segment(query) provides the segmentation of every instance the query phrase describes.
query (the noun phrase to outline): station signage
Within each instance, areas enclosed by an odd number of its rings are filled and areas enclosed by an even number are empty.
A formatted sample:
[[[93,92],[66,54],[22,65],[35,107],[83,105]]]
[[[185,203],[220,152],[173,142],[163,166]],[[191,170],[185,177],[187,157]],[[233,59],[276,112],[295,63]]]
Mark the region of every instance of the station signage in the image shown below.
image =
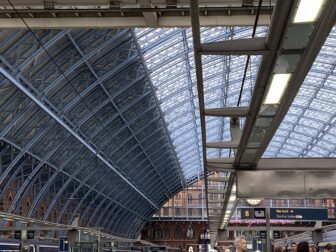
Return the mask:
[[[30,239],[34,239],[35,235],[35,231],[33,230],[28,230],[27,234],[27,238]]]
[[[309,221],[328,220],[328,212],[326,208],[270,208],[270,220],[280,220],[305,221]],[[265,208],[241,208],[241,220],[262,219],[266,219],[266,212]]]
[[[241,211],[241,219],[265,219],[266,214],[265,213],[265,208],[242,208]]]
[[[267,232],[265,231],[259,231],[259,235],[260,239],[266,239],[267,237]]]
[[[280,231],[273,231],[273,239],[280,239]]]
[[[20,241],[21,237],[21,230],[15,230],[14,233],[14,239],[19,239]]]
[[[328,213],[326,208],[270,208],[270,219],[292,220],[302,220],[307,221],[328,220]]]

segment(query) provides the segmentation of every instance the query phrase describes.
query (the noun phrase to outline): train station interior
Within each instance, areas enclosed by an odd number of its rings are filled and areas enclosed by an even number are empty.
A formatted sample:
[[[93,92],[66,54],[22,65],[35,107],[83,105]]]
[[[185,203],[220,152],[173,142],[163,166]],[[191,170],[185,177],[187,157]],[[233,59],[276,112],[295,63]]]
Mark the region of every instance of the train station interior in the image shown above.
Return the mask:
[[[310,252],[333,251],[336,245],[336,0],[0,0],[0,252],[106,252],[127,251],[150,252],[302,252],[301,243],[307,242]]]

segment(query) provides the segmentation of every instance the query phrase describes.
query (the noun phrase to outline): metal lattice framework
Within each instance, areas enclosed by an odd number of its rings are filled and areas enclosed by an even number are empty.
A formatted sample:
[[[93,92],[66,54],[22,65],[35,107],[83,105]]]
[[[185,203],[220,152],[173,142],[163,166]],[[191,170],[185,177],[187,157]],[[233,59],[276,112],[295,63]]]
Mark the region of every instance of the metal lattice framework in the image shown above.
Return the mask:
[[[206,184],[209,223],[212,230],[222,229],[229,218],[225,211],[234,205],[230,200],[236,192],[233,185],[238,168],[275,169],[281,160],[272,165],[264,157],[335,157],[336,146],[335,117],[335,26],[331,32],[301,87],[304,64],[298,65],[292,81],[299,91],[292,105],[290,99],[275,107],[272,116],[263,114],[265,107],[260,105],[267,88],[268,80],[279,55],[289,53],[279,47],[294,36],[281,36],[294,27],[289,25],[288,14],[293,7],[292,1],[278,1],[279,6],[286,6],[277,11],[269,29],[264,26],[266,20],[260,23],[253,39],[251,27],[238,26],[200,28],[197,0],[191,8],[194,39],[190,28],[152,29],[38,29],[31,31],[24,29],[0,29],[0,203],[1,211],[56,223],[70,224],[78,216],[80,226],[98,227],[112,234],[132,238],[136,237],[152,214],[172,196],[204,175],[203,167],[208,172]],[[309,52],[319,50],[325,36],[335,15],[325,15],[327,20],[322,20],[313,33],[309,50],[290,48],[309,65],[316,58]],[[155,24],[156,11],[142,14],[148,24]],[[273,136],[282,119],[280,113],[290,106],[289,111],[273,138]],[[34,17],[34,13],[22,9],[21,13]],[[324,168],[334,170],[334,166],[328,162]],[[300,161],[290,160],[296,164],[285,168],[297,167]],[[247,54],[250,58],[244,76]],[[325,13],[332,13],[333,8],[326,8]],[[231,19],[232,24],[239,24],[238,19]],[[336,8],[332,1],[327,1],[330,7]],[[197,88],[196,82],[201,82],[201,88]],[[233,135],[241,130],[239,137]],[[231,40],[242,44],[234,45]],[[41,27],[37,22],[33,27]]]
[[[335,107],[336,97],[335,72],[336,58],[334,57],[336,50],[336,29],[334,26],[326,41],[308,74],[289,111],[272,140],[264,155],[266,157],[336,157],[336,127]]]
[[[185,175],[188,179],[203,174],[203,163],[198,100],[193,52],[193,46],[191,29],[137,29],[136,33],[145,58],[153,85],[157,88],[156,92],[166,119],[179,158]],[[227,57],[210,55],[204,57],[203,67],[204,73],[206,100],[205,102],[208,108],[218,107],[221,103],[225,106],[233,106],[237,105],[244,70],[241,66],[245,64],[246,56],[233,56]],[[216,28],[202,28],[201,33],[204,42],[209,42],[251,37],[252,27],[218,27]],[[208,138],[212,141],[221,141],[230,137],[229,122],[226,118],[209,118],[206,123]],[[260,61],[260,56],[253,56],[250,63],[241,101],[241,105],[248,105],[251,98],[251,93]],[[219,150],[213,149],[208,151],[209,157],[229,157],[229,150]],[[266,33],[267,27],[258,27],[257,36],[262,36]]]
[[[172,195],[183,188],[184,179],[152,85],[148,77],[141,53],[132,30],[34,30],[35,36],[44,43],[44,49],[29,30],[2,30],[0,65],[1,77],[1,173],[0,180],[3,211],[44,220],[68,224],[78,215],[82,226],[97,226],[115,234],[134,238],[154,211]]]

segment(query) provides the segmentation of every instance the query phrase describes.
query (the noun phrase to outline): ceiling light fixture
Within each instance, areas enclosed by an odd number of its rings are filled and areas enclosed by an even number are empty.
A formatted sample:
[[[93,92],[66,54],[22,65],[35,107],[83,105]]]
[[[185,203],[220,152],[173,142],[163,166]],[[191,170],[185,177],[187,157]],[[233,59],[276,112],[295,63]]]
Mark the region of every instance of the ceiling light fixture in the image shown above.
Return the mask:
[[[291,74],[289,74],[285,73],[287,74],[274,74],[271,84],[271,85],[268,91],[264,104],[279,104],[280,100],[283,95],[288,83],[291,76]]]
[[[322,5],[323,7],[324,0],[300,0],[300,2],[293,21],[295,23],[305,23],[314,22],[318,16],[320,12]]]

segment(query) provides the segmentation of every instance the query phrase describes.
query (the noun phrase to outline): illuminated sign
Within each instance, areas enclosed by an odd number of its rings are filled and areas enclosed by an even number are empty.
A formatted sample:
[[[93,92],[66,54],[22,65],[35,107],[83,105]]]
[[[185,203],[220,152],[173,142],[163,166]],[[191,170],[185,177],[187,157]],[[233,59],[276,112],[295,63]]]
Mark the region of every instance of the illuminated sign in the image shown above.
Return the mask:
[[[320,220],[328,220],[328,214],[327,209],[317,208],[271,208],[270,211],[270,218],[273,219],[294,220],[301,220],[305,221],[309,220],[313,221]]]
[[[267,232],[265,231],[259,231],[259,237],[262,239],[266,239],[267,235]]]
[[[21,239],[21,230],[15,230],[14,233],[14,239]]]
[[[252,208],[242,208],[241,211],[241,219],[253,219],[253,217],[254,213]]]
[[[265,208],[242,208],[241,211],[241,219],[265,219]]]
[[[273,231],[273,239],[280,239],[280,231]]]

